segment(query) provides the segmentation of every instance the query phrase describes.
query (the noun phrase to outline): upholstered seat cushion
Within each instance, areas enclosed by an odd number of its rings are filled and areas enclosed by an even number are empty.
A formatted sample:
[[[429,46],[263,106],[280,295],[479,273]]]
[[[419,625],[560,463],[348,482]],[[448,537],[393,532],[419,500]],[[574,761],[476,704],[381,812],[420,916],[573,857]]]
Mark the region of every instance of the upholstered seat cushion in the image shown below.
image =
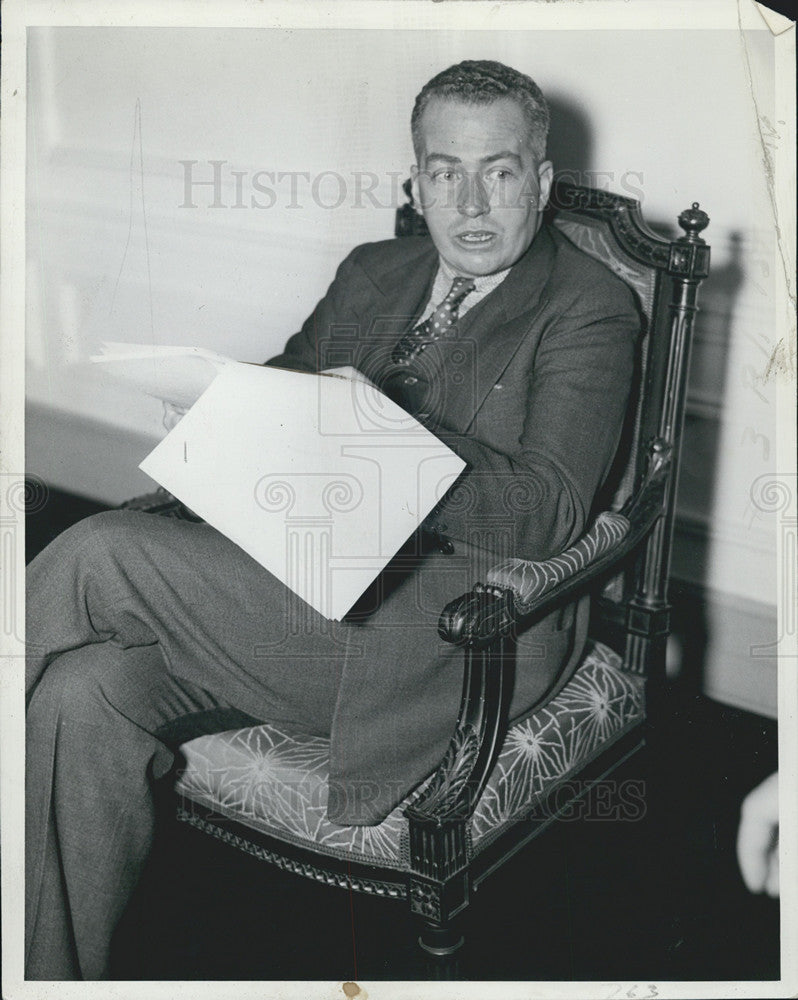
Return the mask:
[[[241,824],[293,844],[310,847],[317,852],[402,870],[407,869],[405,807],[421,792],[423,784],[376,826],[338,826],[327,819],[329,740],[265,725],[200,737],[182,745],[187,765],[175,787],[188,809],[193,801]],[[543,708],[511,727],[491,777],[472,819],[472,842],[475,853],[484,848],[510,824],[529,815],[544,795],[643,719],[643,679],[620,671],[620,658],[603,644],[590,643],[582,664],[560,694]]]

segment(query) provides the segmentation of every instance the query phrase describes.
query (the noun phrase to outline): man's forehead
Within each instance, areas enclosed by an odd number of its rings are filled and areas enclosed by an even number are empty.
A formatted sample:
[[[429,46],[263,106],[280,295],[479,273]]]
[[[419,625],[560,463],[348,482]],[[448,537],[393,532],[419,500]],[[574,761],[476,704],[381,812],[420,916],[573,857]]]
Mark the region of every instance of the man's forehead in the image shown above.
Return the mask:
[[[505,149],[480,157],[480,162],[484,164],[505,161],[510,161],[519,165],[523,162],[521,157],[517,152],[507,149]],[[460,156],[431,149],[426,152],[426,160],[439,160],[445,163],[457,164],[463,162]]]
[[[477,103],[445,98],[433,98],[426,107],[420,121],[419,132],[423,154],[428,157],[437,154],[464,158],[463,153],[474,159],[496,158],[503,154],[518,155],[530,142],[529,127],[522,107],[514,98],[501,97],[488,103]]]

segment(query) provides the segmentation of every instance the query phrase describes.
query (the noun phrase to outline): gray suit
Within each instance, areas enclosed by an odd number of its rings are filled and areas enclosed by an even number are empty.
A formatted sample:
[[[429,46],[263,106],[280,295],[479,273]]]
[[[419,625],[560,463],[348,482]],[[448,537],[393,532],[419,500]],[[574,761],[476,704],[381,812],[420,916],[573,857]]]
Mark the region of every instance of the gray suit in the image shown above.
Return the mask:
[[[615,455],[629,392],[639,320],[629,289],[607,269],[575,248],[555,230],[544,227],[501,285],[462,318],[456,340],[432,345],[407,392],[407,408],[424,411],[426,424],[468,463],[468,470],[426,524],[451,540],[455,555],[423,558],[389,594],[375,590],[372,613],[361,620],[358,655],[347,656],[333,722],[330,818],[340,822],[375,822],[440,760],[455,721],[460,689],[462,655],[436,638],[435,625],[442,607],[484,577],[487,567],[507,555],[540,560],[560,551],[583,533],[597,491]],[[359,247],[342,264],[332,286],[308,322],[271,364],[307,370],[320,370],[335,362],[353,364],[377,383],[401,388],[402,376],[390,366],[390,348],[424,306],[436,271],[437,254],[429,238],[407,238]],[[521,642],[510,714],[516,716],[557,691],[575,669],[586,633],[588,607],[583,603],[575,616],[573,608],[548,617],[526,633]]]
[[[109,512],[85,520],[60,536],[31,564],[28,590],[27,975],[33,979],[107,976],[110,936],[148,853],[154,829],[153,791],[172,765],[176,746],[190,736],[270,720],[331,737],[330,816],[339,823],[374,823],[434,767],[445,749],[459,703],[462,655],[439,640],[435,626],[442,606],[470,588],[491,562],[509,552],[530,558],[545,558],[580,536],[617,445],[631,378],[637,316],[627,287],[557,234],[544,228],[504,282],[464,316],[457,340],[430,349],[405,402],[469,464],[468,473],[428,520],[427,527],[451,540],[452,554],[410,544],[339,626],[308,612],[275,578],[212,528],[126,512]],[[359,247],[345,260],[323,301],[273,364],[309,370],[350,363],[400,395],[405,391],[389,361],[390,347],[425,306],[438,260],[430,240],[413,238]],[[577,661],[585,635],[585,607],[545,619],[522,638],[511,711],[516,716],[563,685]],[[307,627],[293,635],[285,624],[299,610]]]

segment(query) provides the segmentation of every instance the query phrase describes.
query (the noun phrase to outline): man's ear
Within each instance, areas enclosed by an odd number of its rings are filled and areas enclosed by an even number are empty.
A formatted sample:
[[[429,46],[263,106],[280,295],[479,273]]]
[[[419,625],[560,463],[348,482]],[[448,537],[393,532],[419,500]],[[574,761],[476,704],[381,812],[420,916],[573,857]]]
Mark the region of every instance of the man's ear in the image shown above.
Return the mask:
[[[546,160],[541,163],[538,168],[539,197],[538,202],[538,212],[542,212],[546,208],[550,196],[553,179],[553,165],[551,161]]]
[[[417,164],[411,165],[411,190],[413,201],[413,207],[418,214],[423,216],[423,210],[419,182],[420,172]]]

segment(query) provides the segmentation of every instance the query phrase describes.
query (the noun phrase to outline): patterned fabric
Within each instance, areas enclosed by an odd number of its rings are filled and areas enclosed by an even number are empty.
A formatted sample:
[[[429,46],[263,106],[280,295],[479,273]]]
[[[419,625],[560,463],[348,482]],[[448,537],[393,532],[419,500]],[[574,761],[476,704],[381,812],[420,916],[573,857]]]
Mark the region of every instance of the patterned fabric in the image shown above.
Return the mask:
[[[636,291],[646,320],[650,323],[653,314],[656,282],[656,272],[654,268],[634,260],[621,249],[616,238],[612,235],[606,222],[599,222],[582,216],[574,217],[565,212],[560,212],[554,219],[554,225],[582,250],[603,263]]]
[[[193,801],[238,822],[287,842],[313,848],[316,852],[402,870],[409,868],[405,843],[407,827],[402,811],[423,789],[423,785],[377,826],[338,826],[327,819],[329,740],[287,732],[269,724],[257,727],[200,737],[183,745],[187,767],[175,787],[188,809]],[[582,766],[643,719],[643,679],[620,671],[620,657],[602,644],[591,643],[581,666],[560,694],[544,708],[510,727],[498,761],[472,819],[472,844],[478,853],[510,824],[530,814],[542,795],[573,771]]]
[[[630,529],[630,522],[622,515],[611,512],[604,512],[598,516],[590,529],[576,544],[553,558],[543,561],[531,561],[516,559],[509,559],[493,567],[486,575],[489,584],[512,590],[521,611],[551,588],[572,576],[621,541]]]
[[[452,283],[451,289],[443,300],[434,310],[428,319],[419,324],[401,338],[393,349],[391,359],[394,363],[405,365],[424,350],[428,344],[450,333],[457,320],[460,303],[476,286],[471,278],[456,277]]]

